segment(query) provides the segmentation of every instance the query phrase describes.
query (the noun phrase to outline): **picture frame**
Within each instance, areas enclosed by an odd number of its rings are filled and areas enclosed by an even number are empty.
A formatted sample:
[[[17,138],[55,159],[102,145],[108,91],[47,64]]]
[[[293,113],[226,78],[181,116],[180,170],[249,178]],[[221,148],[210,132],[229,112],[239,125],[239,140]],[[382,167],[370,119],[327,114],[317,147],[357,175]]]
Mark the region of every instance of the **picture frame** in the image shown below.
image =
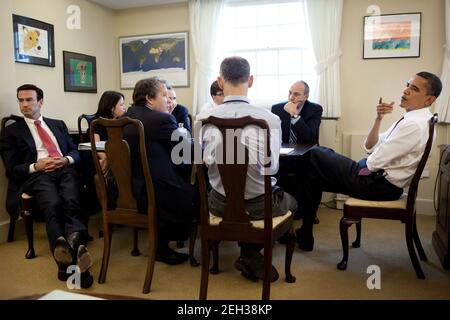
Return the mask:
[[[71,92],[97,93],[97,80],[96,57],[84,54],[66,51],[63,51],[64,77],[64,91]]]
[[[13,14],[12,16],[13,26],[14,50],[15,62],[28,64],[32,64],[53,67],[55,66],[54,35],[54,25],[30,18]]]
[[[363,59],[403,58],[407,58],[420,57],[421,20],[421,13],[415,13],[387,14],[384,15],[370,16],[364,16],[364,30]]]
[[[159,34],[119,37],[119,51],[120,73],[121,89],[134,88],[136,82],[142,79],[157,76],[167,80],[170,85],[174,87],[189,87],[189,40],[187,31],[179,32]]]

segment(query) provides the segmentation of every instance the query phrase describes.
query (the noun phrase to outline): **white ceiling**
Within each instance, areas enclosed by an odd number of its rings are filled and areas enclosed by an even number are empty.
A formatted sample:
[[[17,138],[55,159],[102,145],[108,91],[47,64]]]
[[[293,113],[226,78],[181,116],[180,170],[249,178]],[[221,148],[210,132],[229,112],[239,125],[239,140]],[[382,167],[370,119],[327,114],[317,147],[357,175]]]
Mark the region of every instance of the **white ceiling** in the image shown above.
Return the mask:
[[[118,10],[132,8],[148,6],[154,5],[158,5],[176,3],[180,3],[187,2],[187,0],[125,0],[127,1],[121,0],[88,0],[90,1],[111,9]]]

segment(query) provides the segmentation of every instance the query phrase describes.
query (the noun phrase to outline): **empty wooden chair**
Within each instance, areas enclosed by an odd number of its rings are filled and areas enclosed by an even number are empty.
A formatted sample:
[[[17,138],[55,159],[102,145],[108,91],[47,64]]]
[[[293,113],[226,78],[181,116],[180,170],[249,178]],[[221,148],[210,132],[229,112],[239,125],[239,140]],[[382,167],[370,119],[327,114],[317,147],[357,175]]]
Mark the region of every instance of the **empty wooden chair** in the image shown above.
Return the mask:
[[[344,205],[343,216],[340,221],[340,232],[343,250],[343,256],[342,261],[337,264],[337,268],[341,270],[346,270],[348,258],[348,229],[350,225],[356,224],[356,239],[351,245],[356,248],[360,247],[361,231],[361,222],[362,218],[368,218],[398,220],[405,224],[405,232],[406,242],[410,258],[414,267],[417,277],[421,279],[426,279],[415,251],[414,243],[422,261],[428,261],[421,244],[416,225],[416,207],[415,205],[419,181],[428,158],[432,145],[434,133],[434,125],[437,121],[437,113],[430,119],[429,132],[429,137],[423,154],[409,187],[407,195],[403,195],[399,200],[393,201],[369,201],[352,198],[347,199]]]
[[[102,264],[98,282],[105,283],[110,254],[112,235],[111,224],[124,225],[148,230],[148,261],[143,293],[149,293],[154,269],[156,249],[156,219],[154,191],[146,154],[144,131],[141,121],[126,117],[116,120],[102,118],[94,120],[91,124],[90,137],[93,159],[97,174],[95,180],[98,195],[101,203],[103,220],[104,244]],[[139,153],[147,191],[148,206],[146,214],[139,213],[136,200],[133,194],[133,185],[130,150],[127,142],[123,138],[124,128],[131,125],[137,130],[139,139]],[[107,182],[100,165],[94,139],[94,132],[97,125],[105,127],[108,134],[108,139],[105,144],[105,150],[111,172],[117,187],[117,199],[110,199],[115,196],[108,187]],[[111,202],[117,203],[111,209]]]

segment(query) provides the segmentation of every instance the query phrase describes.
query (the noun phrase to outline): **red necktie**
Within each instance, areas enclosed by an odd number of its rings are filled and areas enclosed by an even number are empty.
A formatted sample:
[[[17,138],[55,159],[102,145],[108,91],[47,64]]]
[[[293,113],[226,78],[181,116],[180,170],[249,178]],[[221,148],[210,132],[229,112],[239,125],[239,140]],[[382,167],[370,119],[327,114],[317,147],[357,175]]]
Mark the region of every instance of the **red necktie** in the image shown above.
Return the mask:
[[[35,120],[34,122],[36,126],[39,136],[44,146],[47,150],[49,154],[50,157],[61,157],[61,155],[58,150],[56,146],[52,140],[47,132],[42,128],[40,120]]]

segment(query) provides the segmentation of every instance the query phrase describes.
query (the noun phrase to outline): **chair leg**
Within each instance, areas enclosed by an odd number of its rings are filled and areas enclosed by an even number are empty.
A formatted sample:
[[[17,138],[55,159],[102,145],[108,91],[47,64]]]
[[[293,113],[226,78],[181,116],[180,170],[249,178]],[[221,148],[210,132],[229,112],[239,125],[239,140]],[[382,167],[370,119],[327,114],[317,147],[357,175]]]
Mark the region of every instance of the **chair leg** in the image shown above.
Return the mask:
[[[8,234],[8,238],[7,241],[9,242],[13,242],[14,240],[15,227],[16,223],[16,219],[12,214],[10,217],[10,222]]]
[[[105,283],[108,265],[109,264],[110,252],[112,236],[112,230],[111,230],[109,225],[104,224],[104,245],[102,263],[98,281],[98,283]]]
[[[156,232],[153,230],[149,230],[148,233],[148,260],[146,276],[143,291],[144,295],[150,292],[152,280],[154,269],[156,253],[156,245],[157,241],[156,236]]]
[[[200,264],[195,258],[194,253],[196,238],[197,237],[198,225],[195,221],[191,226],[191,233],[189,241],[189,252],[190,264],[192,267],[196,267],[200,265]]]
[[[131,255],[134,256],[140,256],[141,254],[141,253],[138,246],[138,228],[134,227],[136,228],[133,228],[133,248],[131,252]]]
[[[26,210],[23,210],[22,215],[22,219],[23,217],[27,237],[28,243],[28,249],[25,255],[26,259],[32,259],[36,257],[34,246],[33,227],[33,220],[31,216],[30,211]]]
[[[357,221],[349,219],[342,217],[340,221],[340,233],[343,251],[343,257],[341,261],[337,264],[337,268],[340,270],[346,270],[347,268],[348,254],[349,249],[348,242],[348,229],[351,224],[356,223],[357,223]]]
[[[416,254],[413,242],[413,224],[412,219],[408,219],[405,223],[405,233],[407,246],[410,257],[411,260],[417,276],[417,278],[421,279],[425,279],[425,276],[421,267],[418,259]]]
[[[413,237],[414,243],[416,247],[419,254],[420,259],[423,261],[428,261],[427,257],[422,246],[419,235],[418,234],[416,222],[416,217],[414,214],[413,221]]]
[[[219,265],[218,248],[220,241],[217,241],[211,240],[211,249],[213,260],[213,264],[210,270],[210,273],[215,275],[219,273]]]
[[[361,220],[355,224],[356,228],[356,238],[354,242],[352,243],[352,247],[357,248],[361,247],[360,246],[361,238]]]
[[[287,234],[288,234],[288,239],[286,245],[285,266],[285,273],[286,277],[285,281],[289,283],[293,283],[296,282],[296,277],[292,275],[291,270],[291,264],[294,250],[295,246],[295,234],[293,228],[291,228]]]
[[[206,239],[202,239],[201,244],[202,257],[201,258],[201,280],[200,289],[199,300],[206,300],[207,298],[208,283],[209,275],[209,269],[208,271],[210,259],[210,243],[211,242]]]
[[[262,300],[270,300],[270,287],[271,283],[272,255],[272,241],[268,241],[266,238],[264,246],[264,262],[263,277],[263,281]]]

